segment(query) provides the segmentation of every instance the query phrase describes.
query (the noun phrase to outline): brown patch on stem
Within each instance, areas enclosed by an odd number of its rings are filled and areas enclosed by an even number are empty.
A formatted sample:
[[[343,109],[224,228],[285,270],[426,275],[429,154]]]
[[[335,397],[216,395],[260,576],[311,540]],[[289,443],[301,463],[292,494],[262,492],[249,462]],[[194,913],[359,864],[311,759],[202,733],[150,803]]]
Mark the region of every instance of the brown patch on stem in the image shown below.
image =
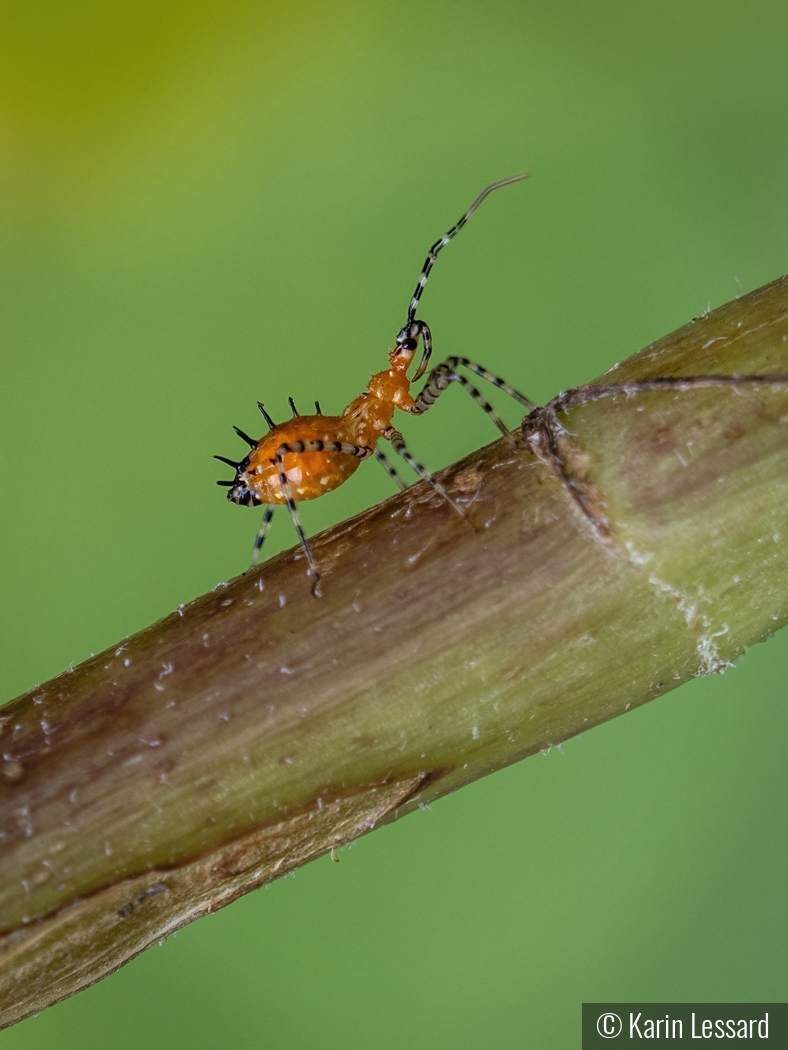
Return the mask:
[[[558,419],[558,414],[606,398],[620,396],[628,397],[651,392],[679,392],[715,388],[727,388],[733,392],[750,387],[785,387],[788,383],[788,375],[776,373],[761,375],[728,375],[662,376],[611,384],[587,384],[560,394],[543,407],[535,409],[524,419],[521,430],[523,439],[565,488],[594,536],[608,551],[625,556],[626,552],[618,541],[605,511],[605,502],[602,492],[592,480],[589,455],[574,445],[568,432]],[[658,446],[666,443],[669,435],[665,428],[657,428],[652,439]],[[730,444],[736,442],[743,432],[734,428],[726,436]]]
[[[552,403],[535,410],[524,420],[522,431],[524,439],[538,457],[564,486],[597,541],[608,550],[622,553],[606,514],[603,495],[591,476],[589,455],[573,443],[569,433],[560,425]]]
[[[324,853],[330,853],[367,832],[407,802],[446,770],[418,773],[359,788],[340,797],[320,799],[278,823],[261,826],[178,867],[151,870],[103,888],[39,920],[19,927],[0,937],[0,1027],[7,1027],[113,972],[151,945],[202,915],[213,912],[242,896]]]

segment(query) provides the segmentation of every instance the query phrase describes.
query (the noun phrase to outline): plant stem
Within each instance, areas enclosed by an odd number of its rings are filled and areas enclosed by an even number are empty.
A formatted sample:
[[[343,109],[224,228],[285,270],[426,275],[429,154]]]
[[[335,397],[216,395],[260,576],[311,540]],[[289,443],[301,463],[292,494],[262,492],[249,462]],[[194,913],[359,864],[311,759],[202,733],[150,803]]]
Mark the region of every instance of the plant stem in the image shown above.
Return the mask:
[[[748,374],[780,376],[779,380],[713,388],[685,384],[597,396],[590,389],[531,415],[513,442],[497,441],[438,475],[475,524],[472,529],[424,483],[313,539],[324,597],[314,599],[299,550],[284,552],[104,653],[6,705],[0,712],[0,995],[2,1024],[9,1025],[101,978],[176,928],[392,818],[658,696],[694,676],[722,670],[786,622],[788,603],[788,279],[782,279],[705,316],[641,352],[599,381],[631,384],[649,377]]]

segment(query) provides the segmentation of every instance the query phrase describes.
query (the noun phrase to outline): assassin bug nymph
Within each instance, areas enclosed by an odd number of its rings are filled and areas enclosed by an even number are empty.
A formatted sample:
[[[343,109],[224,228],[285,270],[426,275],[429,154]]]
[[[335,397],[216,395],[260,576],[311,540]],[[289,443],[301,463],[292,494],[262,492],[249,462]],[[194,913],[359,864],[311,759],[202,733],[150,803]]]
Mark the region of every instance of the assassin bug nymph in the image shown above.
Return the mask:
[[[290,397],[293,418],[277,425],[258,401],[258,406],[269,427],[269,433],[257,441],[235,426],[236,433],[251,447],[248,455],[239,463],[222,456],[215,457],[236,469],[235,480],[217,482],[228,489],[228,500],[243,506],[267,505],[254,545],[252,565],[257,562],[275,507],[284,503],[289,511],[313,579],[312,594],[319,596],[320,576],[300,521],[296,504],[337,488],[355,472],[361,461],[374,456],[401,489],[408,487],[376,445],[382,437],[461,516],[468,520],[462,508],[452,500],[441,484],[411,455],[401,434],[392,424],[395,407],[416,416],[425,413],[450,384],[456,382],[463,387],[507,438],[510,432],[493,408],[457,367],[464,368],[504,391],[529,411],[536,407],[534,403],[488,370],[464,357],[452,356],[432,370],[423,389],[414,399],[409,386],[425,373],[433,348],[429,325],[415,317],[419,302],[437,255],[461,229],[487,196],[496,190],[530,177],[524,172],[492,184],[485,188],[455,225],[430,248],[412,298],[405,323],[397,335],[394,348],[389,352],[389,368],[372,376],[365,392],[352,401],[340,416],[325,416],[315,401],[316,415],[300,415]],[[412,380],[407,374],[421,339],[422,356]]]

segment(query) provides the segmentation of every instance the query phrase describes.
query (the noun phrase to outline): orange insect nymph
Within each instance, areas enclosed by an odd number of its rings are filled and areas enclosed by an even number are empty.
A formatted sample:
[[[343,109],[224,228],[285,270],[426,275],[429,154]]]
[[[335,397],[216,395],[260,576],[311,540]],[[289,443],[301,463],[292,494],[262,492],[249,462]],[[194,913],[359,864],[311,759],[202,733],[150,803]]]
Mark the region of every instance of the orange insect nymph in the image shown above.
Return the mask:
[[[354,473],[360,462],[370,451],[354,442],[345,441],[339,436],[342,417],[317,415],[299,416],[273,427],[270,432],[257,442],[239,468],[235,484],[228,496],[234,503],[248,503],[243,490],[248,490],[256,504],[287,504],[287,487],[294,501],[310,500],[336,488]],[[282,469],[288,484],[283,488],[277,456],[281,448]],[[335,445],[352,445],[354,452],[344,455]]]
[[[276,425],[261,403],[257,403],[271,430],[257,441],[237,428],[233,428],[250,446],[249,454],[240,462],[216,456],[236,469],[235,480],[217,482],[229,488],[228,500],[241,505],[267,505],[254,547],[252,564],[256,563],[276,505],[287,505],[313,578],[313,594],[319,596],[320,577],[298,517],[296,502],[313,499],[340,486],[355,472],[362,460],[374,455],[402,490],[406,485],[377,446],[381,437],[389,441],[396,452],[466,520],[466,515],[434,477],[409,452],[401,434],[391,425],[396,408],[414,415],[423,414],[452,382],[458,382],[489,415],[505,436],[509,432],[496,413],[466,377],[455,370],[460,365],[494,384],[531,410],[535,404],[481,366],[459,357],[451,357],[432,371],[416,399],[410,393],[411,380],[407,374],[421,339],[423,351],[413,382],[424,374],[431,354],[432,342],[429,326],[414,316],[437,254],[455,235],[491,191],[529,177],[522,173],[487,187],[455,226],[430,248],[409,307],[407,320],[389,354],[389,368],[372,376],[365,392],[350,403],[341,416],[324,416],[317,401],[315,415],[301,416],[290,398],[293,419]]]

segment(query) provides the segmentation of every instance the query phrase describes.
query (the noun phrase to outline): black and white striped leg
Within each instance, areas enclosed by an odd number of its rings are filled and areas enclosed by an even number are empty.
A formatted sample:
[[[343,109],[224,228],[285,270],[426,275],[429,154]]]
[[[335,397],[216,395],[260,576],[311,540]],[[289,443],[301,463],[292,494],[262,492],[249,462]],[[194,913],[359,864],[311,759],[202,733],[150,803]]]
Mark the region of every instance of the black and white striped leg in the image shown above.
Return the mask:
[[[258,563],[260,552],[267,534],[276,505],[270,504],[266,506],[258,532],[255,540],[251,565],[252,568]]]
[[[385,455],[380,450],[375,449],[375,457],[383,467],[387,473],[394,481],[402,492],[409,487],[396,470],[390,463]]]
[[[436,492],[470,525],[475,528],[463,509],[453,500],[439,481],[433,477],[425,467],[416,460],[408,450],[403,437],[400,432],[390,427],[383,436],[390,441],[394,449],[420,477],[429,483]]]
[[[289,481],[284,470],[283,449],[290,450],[288,446],[281,446],[273,461],[277,468],[280,485],[283,496],[309,567],[309,571],[313,578],[312,591],[313,596],[320,597],[319,583],[321,578],[319,574],[301,524]],[[296,444],[305,444],[300,442]]]
[[[463,357],[453,356],[446,360],[445,364],[451,369],[456,369],[458,365],[464,367],[476,375],[486,380],[525,407],[531,410],[538,406],[533,401],[518,391],[501,378],[490,372],[482,366]]]
[[[435,402],[440,395],[453,382],[459,383],[482,409],[506,438],[510,438],[510,432],[494,409],[474,386],[462,375],[451,368],[447,362],[436,367],[431,373],[425,386],[416,398],[414,406],[410,410],[413,415],[423,415]]]
[[[350,443],[316,440],[285,443],[279,446],[273,462],[277,469],[281,490],[300,542],[308,563],[310,573],[313,578],[312,595],[320,598],[320,577],[301,524],[291,486],[284,469],[284,455],[290,453],[320,452],[325,451],[350,455],[365,459],[372,454],[372,448],[365,446],[358,446]]]
[[[535,403],[511,386],[505,381],[482,366],[464,357],[453,356],[448,358],[431,372],[423,389],[417,398],[414,414],[423,414],[452,381],[458,381],[474,398],[504,433],[508,433],[494,412],[480,393],[455,370],[461,366],[489,382],[515,400],[524,407],[532,410],[536,407]]]

